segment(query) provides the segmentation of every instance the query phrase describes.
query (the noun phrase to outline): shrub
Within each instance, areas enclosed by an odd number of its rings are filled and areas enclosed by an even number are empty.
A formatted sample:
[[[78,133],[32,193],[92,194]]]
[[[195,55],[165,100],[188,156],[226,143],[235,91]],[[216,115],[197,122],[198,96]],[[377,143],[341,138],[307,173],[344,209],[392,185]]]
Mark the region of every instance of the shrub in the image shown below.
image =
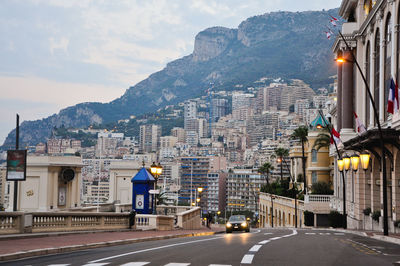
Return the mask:
[[[377,210],[376,212],[375,210],[372,214],[372,219],[378,222],[379,222],[379,217],[381,216],[381,212]]]
[[[311,188],[312,192],[312,194],[323,195],[333,195],[333,191],[331,188],[330,184],[329,184],[325,182],[316,182],[318,183],[314,183]]]
[[[314,213],[309,211],[304,211],[304,222],[306,226],[314,226]]]
[[[371,208],[369,207],[363,210],[364,215],[369,216],[371,212]]]
[[[328,216],[328,218],[330,226],[334,228],[341,227],[343,226],[343,215],[341,214],[337,211],[331,211]]]

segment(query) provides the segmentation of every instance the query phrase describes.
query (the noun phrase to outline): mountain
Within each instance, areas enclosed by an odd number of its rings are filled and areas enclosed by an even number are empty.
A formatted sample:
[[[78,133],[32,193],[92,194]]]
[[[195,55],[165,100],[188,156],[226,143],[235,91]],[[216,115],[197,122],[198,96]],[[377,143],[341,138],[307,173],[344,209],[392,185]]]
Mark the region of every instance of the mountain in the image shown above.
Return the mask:
[[[189,55],[168,63],[164,69],[151,75],[146,79],[129,88],[122,96],[108,103],[82,103],[62,110],[58,113],[41,120],[23,122],[20,127],[21,144],[35,144],[48,138],[53,128],[62,126],[69,127],[83,127],[93,124],[105,123],[156,110],[167,105],[175,104],[184,100],[205,94],[205,90],[213,84],[214,90],[233,90],[235,85],[254,86],[254,82],[263,77],[278,77],[304,80],[314,88],[318,88],[332,83],[332,77],[335,73],[331,49],[332,41],[326,39],[324,32],[329,21],[330,15],[337,16],[338,8],[326,11],[286,12],[274,12],[252,17],[244,21],[235,29],[220,27],[209,28],[197,34],[195,38],[194,51]],[[2,148],[12,147],[15,140],[15,129],[8,136]]]

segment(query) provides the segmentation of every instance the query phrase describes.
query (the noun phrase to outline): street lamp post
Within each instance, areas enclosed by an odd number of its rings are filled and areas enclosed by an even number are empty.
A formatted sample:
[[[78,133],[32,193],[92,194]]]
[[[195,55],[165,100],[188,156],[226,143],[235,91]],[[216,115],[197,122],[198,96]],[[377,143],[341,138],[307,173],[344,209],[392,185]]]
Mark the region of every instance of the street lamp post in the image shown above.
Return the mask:
[[[356,63],[356,66],[359,71],[364,83],[365,87],[373,108],[374,116],[378,128],[380,141],[380,146],[382,154],[381,163],[382,167],[383,193],[383,227],[384,235],[388,237],[388,218],[387,197],[387,193],[386,160],[386,154],[385,150],[383,134],[381,126],[379,119],[378,112],[367,81],[353,53],[350,53],[352,58],[352,62]],[[348,49],[352,50],[344,37],[340,31],[337,31]],[[340,63],[345,63],[346,59],[339,58],[341,59],[336,61]]]
[[[151,172],[151,173],[154,177],[155,181],[154,186],[154,190],[153,211],[154,216],[156,213],[157,202],[155,201],[157,200],[156,197],[157,181],[159,176],[162,174],[162,169],[163,169],[160,163],[157,166],[154,161],[150,168]]]

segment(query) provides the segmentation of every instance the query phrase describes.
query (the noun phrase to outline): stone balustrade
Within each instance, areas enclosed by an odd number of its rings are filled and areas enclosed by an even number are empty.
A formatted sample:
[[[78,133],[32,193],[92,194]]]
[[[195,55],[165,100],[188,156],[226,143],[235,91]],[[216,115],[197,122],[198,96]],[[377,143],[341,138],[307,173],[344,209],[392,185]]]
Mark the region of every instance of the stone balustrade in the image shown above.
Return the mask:
[[[330,212],[331,208],[331,203],[333,196],[334,195],[318,195],[308,194],[310,195],[305,195],[304,201],[306,210],[316,213],[324,214],[328,214]]]
[[[200,229],[201,227],[201,221],[200,217],[201,211],[200,207],[196,207],[177,214],[177,225],[179,228],[186,229]]]
[[[0,234],[18,233],[41,232],[70,231],[90,230],[127,229],[129,225],[129,214],[123,213],[94,213],[60,212],[35,212],[31,213],[17,212],[0,212]]]

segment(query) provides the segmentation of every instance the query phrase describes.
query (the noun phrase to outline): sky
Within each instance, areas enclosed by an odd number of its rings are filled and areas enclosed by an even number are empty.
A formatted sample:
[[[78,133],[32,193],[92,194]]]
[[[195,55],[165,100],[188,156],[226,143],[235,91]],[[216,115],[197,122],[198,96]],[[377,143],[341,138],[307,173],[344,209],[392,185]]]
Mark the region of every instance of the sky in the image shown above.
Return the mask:
[[[168,62],[192,53],[196,34],[209,27],[220,26],[235,28],[244,20],[249,17],[275,11],[300,11],[329,9],[339,7],[342,0],[246,0],[117,0],[113,1],[101,0],[0,0],[0,146],[4,141],[7,135],[15,126],[16,113],[20,114],[20,121],[41,119],[58,112],[63,108],[83,102],[108,102],[119,97],[129,88],[155,72],[163,69]]]

